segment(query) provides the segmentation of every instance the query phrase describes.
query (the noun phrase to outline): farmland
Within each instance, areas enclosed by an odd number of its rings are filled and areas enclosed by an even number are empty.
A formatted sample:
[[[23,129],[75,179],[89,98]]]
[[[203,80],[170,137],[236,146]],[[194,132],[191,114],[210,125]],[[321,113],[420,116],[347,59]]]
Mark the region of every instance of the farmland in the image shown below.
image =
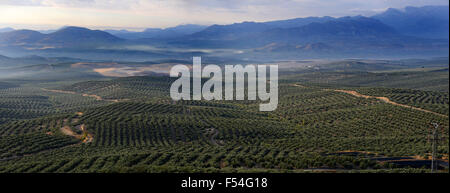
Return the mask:
[[[98,77],[91,72],[71,75],[83,77],[78,81],[65,79],[55,76],[52,81],[40,78],[36,80],[5,79],[0,81],[0,172],[218,172],[297,172],[320,171],[359,172],[428,172],[428,163],[417,166],[400,164],[399,160],[430,163],[431,142],[426,138],[430,133],[430,122],[438,122],[443,128],[439,131],[443,137],[449,135],[449,117],[448,63],[438,69],[420,71],[402,68],[386,72],[377,72],[378,69],[362,69],[358,66],[343,70],[338,66],[321,70],[299,69],[295,71],[281,71],[278,108],[272,112],[258,112],[258,101],[171,101],[168,91],[173,79],[162,75],[137,76],[116,78]],[[438,158],[448,166],[448,137],[438,147]],[[396,103],[415,108],[390,104],[375,97],[385,97]],[[370,97],[358,97],[338,90],[354,91]],[[74,134],[69,136],[65,130]]]

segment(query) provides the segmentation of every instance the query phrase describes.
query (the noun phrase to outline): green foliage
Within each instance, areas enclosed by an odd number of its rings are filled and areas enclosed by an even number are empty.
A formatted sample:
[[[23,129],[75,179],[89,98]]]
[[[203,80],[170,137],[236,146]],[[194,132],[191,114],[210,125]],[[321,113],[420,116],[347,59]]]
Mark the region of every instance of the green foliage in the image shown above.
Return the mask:
[[[58,85],[51,88],[70,92],[51,92],[27,85],[14,88],[0,89],[0,172],[295,172],[336,170],[340,171],[377,172],[423,172],[425,169],[403,169],[392,163],[382,163],[373,159],[381,157],[426,155],[432,149],[426,138],[431,120],[439,122],[443,127],[442,134],[448,136],[449,118],[433,114],[388,104],[376,99],[360,98],[332,90],[339,88],[354,90],[367,95],[385,96],[398,103],[411,105],[448,115],[448,93],[402,89],[363,87],[347,87],[299,82],[305,87],[292,86],[298,79],[286,79],[280,84],[279,105],[275,112],[259,112],[257,108],[259,101],[171,101],[167,92],[172,79],[165,77],[130,77],[104,81],[94,81],[82,82],[71,85]],[[93,135],[94,141],[82,144],[79,139],[64,135],[58,130],[64,126],[75,127],[85,124],[88,133]],[[438,147],[439,155],[448,154],[448,139]],[[83,94],[101,96],[100,100]],[[211,129],[218,132],[217,136],[211,135]],[[347,151],[356,155],[341,153]]]

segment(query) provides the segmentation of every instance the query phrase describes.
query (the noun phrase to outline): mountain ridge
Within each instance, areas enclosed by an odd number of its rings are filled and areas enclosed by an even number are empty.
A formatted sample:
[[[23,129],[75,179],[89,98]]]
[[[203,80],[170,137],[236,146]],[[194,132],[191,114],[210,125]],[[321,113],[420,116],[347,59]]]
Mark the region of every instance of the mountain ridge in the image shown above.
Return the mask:
[[[91,30],[87,28],[71,26],[69,26],[48,34],[44,34],[38,31],[30,30],[17,30],[8,32],[0,33],[0,43],[6,44],[19,45],[29,44],[30,45],[38,45],[61,46],[77,46],[86,45],[105,44],[118,42],[122,41],[122,39],[100,30]]]
[[[377,14],[371,17],[379,20],[384,23],[392,27],[401,33],[408,35],[419,37],[427,38],[448,39],[449,35],[449,6],[433,6],[413,7],[409,6],[404,8],[403,10],[399,9],[389,8],[384,12]]]
[[[169,49],[180,50],[184,49],[248,49],[246,52],[259,51],[287,52],[297,55],[306,52],[329,52],[338,53],[345,51],[350,54],[352,50],[362,53],[369,52],[380,55],[389,54],[396,52],[401,53],[409,52],[416,53],[443,53],[448,52],[448,41],[442,38],[428,37],[426,33],[435,28],[437,29],[436,22],[430,22],[430,26],[434,28],[421,32],[405,33],[406,26],[394,26],[383,21],[383,19],[397,17],[404,21],[409,26],[418,26],[424,20],[442,17],[444,22],[449,17],[434,13],[429,14],[433,9],[442,10],[449,6],[407,7],[404,11],[396,9],[388,9],[384,12],[371,17],[359,16],[349,16],[336,18],[332,17],[311,17],[263,22],[255,22],[249,21],[224,25],[201,26],[197,25],[180,25],[175,27],[162,29],[156,28],[149,28],[141,32],[134,32],[136,39],[121,38],[121,32],[128,35],[129,31],[120,30],[112,31],[92,30],[82,27],[68,26],[51,33],[46,34],[31,30],[18,30],[0,33],[0,47],[6,49],[8,54],[15,50],[25,50],[29,55],[30,50],[42,50],[51,49],[59,54],[58,48],[68,48],[64,51],[76,50],[82,53],[88,50],[97,50],[101,55],[108,54],[114,54],[116,58],[123,54],[144,55],[154,56],[172,54],[178,52]],[[444,33],[448,33],[448,27]],[[241,50],[240,53],[246,53]]]

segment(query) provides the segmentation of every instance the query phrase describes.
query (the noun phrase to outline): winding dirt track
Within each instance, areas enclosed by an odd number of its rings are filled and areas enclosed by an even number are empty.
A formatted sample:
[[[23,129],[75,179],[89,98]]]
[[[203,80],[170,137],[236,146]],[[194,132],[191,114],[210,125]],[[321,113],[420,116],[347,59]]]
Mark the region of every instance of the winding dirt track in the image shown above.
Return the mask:
[[[0,161],[6,161],[20,158],[35,155],[35,154],[49,152],[57,149],[61,149],[69,147],[71,147],[84,143],[88,143],[93,142],[94,138],[93,134],[88,132],[84,123],[79,126],[83,133],[83,135],[76,134],[69,126],[63,126],[60,130],[62,134],[80,139],[82,140],[81,142],[59,147],[48,149],[41,151],[33,153],[21,155],[19,156],[15,155],[10,157],[2,158],[0,158]],[[76,115],[81,116],[83,115],[83,112],[76,112]],[[48,132],[47,135],[52,135],[52,132]]]
[[[82,140],[82,143],[89,143],[93,141],[93,135],[86,130],[85,124],[81,124],[83,125],[80,125],[80,128],[83,133],[84,134],[76,134],[69,126],[65,126],[59,129],[65,135],[71,136],[76,138]]]
[[[333,91],[340,92],[350,94],[357,97],[370,98],[375,98],[384,102],[390,104],[416,110],[420,111],[434,114],[440,116],[444,117],[448,117],[449,116],[445,115],[428,110],[420,108],[398,103],[391,101],[389,98],[385,97],[380,97],[364,95],[359,93],[355,91],[347,90],[335,90]]]
[[[219,132],[218,130],[214,128],[209,128],[211,129],[208,129],[209,140],[213,145],[220,146],[220,145],[216,140],[217,135],[218,137]]]
[[[65,135],[71,136],[77,138],[79,138],[79,134],[78,136],[75,132],[73,132],[69,126],[65,126],[61,128],[60,127],[60,131]]]
[[[212,134],[210,139],[211,141],[214,145],[219,145],[216,140],[217,135],[219,134],[218,130],[214,129],[214,131],[213,136]]]
[[[82,96],[87,97],[91,97],[96,99],[97,100],[101,101],[116,102],[120,102],[120,100],[116,99],[104,99],[100,96],[92,94],[81,94]],[[42,90],[52,92],[68,94],[79,94],[81,93],[77,93],[72,91],[56,90],[52,89],[48,89],[42,88]],[[127,99],[123,99],[121,100],[125,100]]]
[[[332,91],[344,93],[352,95],[358,97],[367,98],[365,99],[373,98],[377,99],[389,104],[406,108],[413,109],[419,111],[425,112],[427,113],[431,113],[442,117],[446,117],[447,118],[449,116],[442,114],[438,113],[428,110],[420,108],[394,102],[389,99],[390,98],[384,97],[380,97],[365,95],[359,93],[355,91],[349,90],[345,90],[335,89],[337,90],[332,90]],[[305,86],[297,84],[293,84],[292,86],[300,87],[302,88],[306,88]],[[329,89],[322,89],[325,90],[331,90]]]

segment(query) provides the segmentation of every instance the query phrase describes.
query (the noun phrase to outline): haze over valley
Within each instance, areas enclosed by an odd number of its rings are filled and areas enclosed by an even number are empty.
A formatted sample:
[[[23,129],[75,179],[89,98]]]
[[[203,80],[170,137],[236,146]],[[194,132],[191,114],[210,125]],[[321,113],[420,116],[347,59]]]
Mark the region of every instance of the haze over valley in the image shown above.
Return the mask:
[[[333,17],[311,17],[263,22],[245,22],[226,25],[213,25],[207,26],[190,24],[162,29],[158,28],[149,28],[141,32],[135,32],[124,30],[92,30],[82,27],[69,26],[50,32],[42,32],[31,30],[14,30],[10,28],[4,28],[0,30],[0,54],[12,57],[20,57],[32,55],[37,55],[45,57],[67,57],[97,60],[130,61],[147,61],[161,59],[184,59],[197,55],[224,60],[251,61],[290,60],[310,58],[385,58],[432,57],[445,56],[448,51],[448,6],[427,6],[423,7],[408,7],[403,10],[393,9],[368,17],[363,16]]]

